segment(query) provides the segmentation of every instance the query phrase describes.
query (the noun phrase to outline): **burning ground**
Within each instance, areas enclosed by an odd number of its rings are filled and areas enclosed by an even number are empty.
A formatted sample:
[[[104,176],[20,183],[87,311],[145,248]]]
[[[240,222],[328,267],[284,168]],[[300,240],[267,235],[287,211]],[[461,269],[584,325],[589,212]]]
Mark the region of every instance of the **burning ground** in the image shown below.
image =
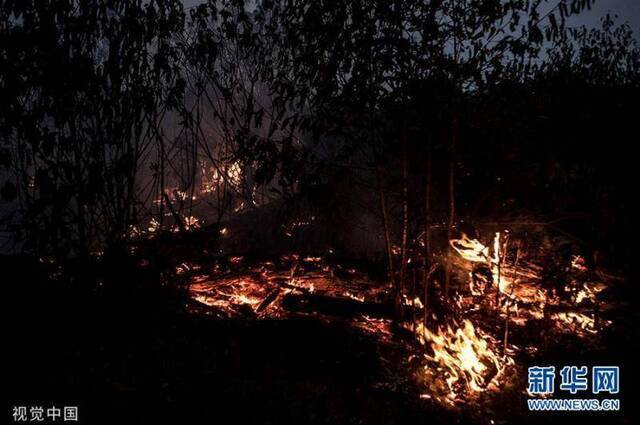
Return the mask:
[[[400,317],[394,308],[391,284],[370,272],[365,264],[344,264],[328,256],[285,255],[275,259],[259,261],[241,256],[218,258],[209,262],[181,263],[175,272],[188,288],[191,300],[187,307],[191,314],[225,320],[280,322],[309,320],[346,327],[372,343],[385,372],[374,385],[414,400],[425,409],[443,408],[448,411],[463,412],[479,421],[503,421],[520,415],[526,393],[526,366],[559,359],[559,350],[574,354],[572,361],[583,361],[598,353],[625,305],[617,296],[622,279],[590,263],[578,251],[564,247],[561,255],[548,240],[503,231],[490,233],[481,240],[464,235],[450,241],[450,248],[437,255],[436,263],[450,263],[455,295],[447,303],[442,288],[443,273],[436,264],[430,272],[430,286],[424,287],[413,272],[413,285],[403,289]]]
[[[614,362],[622,367],[623,377],[633,377],[633,324],[621,279],[573,249],[554,250],[560,239],[503,230],[498,237],[492,230],[475,237],[461,235],[434,256],[434,265],[449,260],[452,269],[450,303],[444,302],[441,288],[445,273],[435,265],[431,271],[426,302],[418,262],[414,260],[416,283],[404,288],[401,314],[395,309],[392,285],[376,263],[339,259],[330,253],[322,255],[287,255],[261,259],[247,256],[191,255],[175,256],[172,272],[164,275],[162,287],[149,275],[157,265],[150,261],[143,241],[135,250],[138,260],[126,269],[95,270],[101,275],[114,273],[121,285],[106,284],[81,295],[66,282],[52,283],[57,268],[51,266],[42,286],[30,286],[28,294],[10,294],[5,311],[25,325],[7,335],[14,347],[8,362],[12,401],[50,397],[54,391],[63,400],[76,401],[92,423],[116,423],[126,417],[133,423],[193,423],[227,421],[242,423],[507,423],[540,421],[526,411],[526,367],[534,365]],[[20,266],[15,260],[3,268],[18,267],[17,279],[37,283],[36,266]],[[634,398],[624,380],[621,393],[623,410]],[[568,417],[559,415],[544,420],[566,423]],[[176,296],[175,288],[184,287],[183,296]],[[613,422],[627,417],[610,415]],[[413,282],[414,268],[406,272]]]

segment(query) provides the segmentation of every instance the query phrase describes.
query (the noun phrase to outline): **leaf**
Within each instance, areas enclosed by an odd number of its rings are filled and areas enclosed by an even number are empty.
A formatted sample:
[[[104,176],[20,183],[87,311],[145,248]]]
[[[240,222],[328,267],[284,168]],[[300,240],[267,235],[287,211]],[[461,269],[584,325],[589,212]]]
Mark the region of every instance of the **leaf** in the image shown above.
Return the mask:
[[[557,31],[558,27],[554,12],[549,15],[549,22],[550,22],[554,35]]]

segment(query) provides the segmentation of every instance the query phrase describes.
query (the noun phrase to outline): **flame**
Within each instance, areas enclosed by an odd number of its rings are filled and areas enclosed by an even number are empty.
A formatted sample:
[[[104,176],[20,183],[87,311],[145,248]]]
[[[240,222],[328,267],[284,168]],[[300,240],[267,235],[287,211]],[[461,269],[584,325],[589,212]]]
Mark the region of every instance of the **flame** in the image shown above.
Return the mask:
[[[415,308],[422,309],[424,308],[424,306],[421,299],[417,296],[412,299],[403,294],[403,304],[406,306],[414,306]]]
[[[571,269],[577,276],[567,283],[577,304],[570,305],[546,289],[544,269],[536,251],[526,252],[519,242],[517,253],[509,258],[505,253],[508,247],[499,231],[493,235],[491,244],[485,245],[464,235],[449,242],[455,253],[449,257],[462,279],[469,275],[469,291],[460,291],[451,301],[457,305],[458,318],[435,330],[425,327],[418,314],[414,314],[414,321],[404,321],[401,326],[413,332],[423,347],[416,351],[416,344],[406,344],[403,354],[417,371],[415,376],[426,389],[420,398],[429,398],[439,403],[451,405],[481,398],[479,393],[496,391],[511,379],[506,371],[519,372],[512,359],[519,353],[534,353],[538,350],[533,339],[519,347],[509,342],[522,340],[523,330],[530,335],[526,322],[535,320],[534,326],[545,325],[557,335],[568,331],[588,341],[611,323],[595,311],[589,314],[590,303],[578,304],[590,298],[599,306],[606,307],[596,295],[607,287],[604,283],[582,280],[595,277],[582,269],[583,259],[573,258]],[[219,276],[209,274],[193,279],[189,265],[181,265],[183,273],[189,272],[193,299],[217,308],[211,310],[222,317],[253,317],[257,319],[286,318],[305,313],[289,309],[285,301],[292,291],[296,296],[312,294],[374,303],[388,299],[388,284],[381,282],[374,284],[361,270],[334,263],[328,264],[323,258],[292,253],[277,260],[253,264],[238,257],[228,257],[232,267],[225,262],[213,272]],[[368,316],[355,316],[349,319],[351,325],[385,343],[398,344],[394,334],[397,328],[389,318],[372,318]],[[500,297],[497,321],[479,322],[494,304],[496,286],[505,295]],[[425,308],[418,292],[411,290],[401,294],[403,304],[420,309]],[[503,348],[505,329],[518,338],[507,338],[507,346]],[[312,312],[327,321],[332,320],[329,313]],[[482,291],[482,283],[488,287],[492,284],[493,295]],[[480,328],[479,323],[487,323],[488,328]],[[341,270],[347,273],[334,274],[334,270]],[[223,228],[220,234],[227,234],[227,229]]]
[[[358,295],[353,293],[349,291],[344,291],[342,295],[345,297],[346,297],[359,302],[364,302],[365,300],[365,296],[363,295]]]
[[[196,264],[191,264],[186,262],[182,262],[180,265],[176,266],[175,270],[176,274],[180,275],[188,272],[200,270],[200,266]]]
[[[230,317],[236,313],[238,307],[243,306],[247,306],[254,310],[262,301],[266,295],[266,289],[257,281],[249,278],[229,279],[222,279],[215,281],[209,281],[204,278],[199,278],[197,282],[192,284],[190,288],[193,294],[193,298],[200,303],[217,308],[224,312]]]
[[[575,332],[580,330],[591,333],[596,333],[597,331],[595,323],[595,318],[579,312],[559,312],[552,315],[552,318],[556,320],[557,326],[562,329],[568,329]]]
[[[490,248],[486,246],[476,239],[470,239],[467,235],[463,233],[461,239],[454,239],[450,240],[450,246],[465,260],[475,263],[483,263],[491,270],[493,285],[499,287],[500,292],[506,293],[510,285],[510,281],[502,269],[503,266],[502,261],[501,236],[500,232],[496,232],[493,241],[492,251],[490,256]],[[477,292],[472,287],[472,293]]]
[[[192,216],[188,216],[184,218],[184,223],[186,228],[189,229],[196,229],[200,228],[200,219],[196,217]]]
[[[497,286],[502,293],[506,293],[509,285],[507,280],[502,276],[502,272],[501,268],[502,264],[501,249],[500,232],[496,232],[494,237],[493,248],[493,255],[490,261],[491,265],[491,269],[493,277],[494,285]]]
[[[318,263],[322,261],[322,258],[320,257],[316,257],[308,256],[304,258],[303,261],[309,263]]]
[[[455,251],[459,253],[461,257],[469,261],[486,263],[489,259],[489,248],[484,245],[476,239],[470,239],[464,232],[461,239],[454,239],[450,241],[450,245]]]
[[[204,164],[201,164],[201,180],[200,191],[203,193],[213,193],[222,190],[224,184],[227,183],[235,187],[240,185],[243,177],[241,165],[237,160],[221,170],[217,167],[212,165],[208,167]]]
[[[436,364],[444,373],[450,399],[455,399],[459,393],[459,388],[465,388],[473,392],[480,392],[485,390],[490,383],[497,379],[498,375],[502,368],[499,356],[493,352],[490,346],[489,337],[478,331],[470,320],[464,320],[463,326],[454,330],[450,325],[432,332],[422,324],[418,325],[417,332],[421,343],[431,347],[433,355],[424,354],[426,359]],[[491,369],[495,370],[495,375],[490,379]],[[426,365],[425,370],[431,369],[431,365]]]
[[[151,218],[151,219],[148,226],[148,231],[149,233],[153,233],[157,232],[160,228],[160,224],[155,218]]]
[[[572,269],[573,269],[580,272],[585,272],[588,270],[585,259],[582,256],[578,255],[573,255],[571,261],[571,265]]]
[[[382,341],[389,341],[393,338],[392,325],[392,319],[374,318],[367,315],[362,315],[359,319],[354,321],[354,326],[362,330],[371,335],[377,336]]]
[[[585,300],[591,299],[593,294],[585,287],[585,288],[578,291],[573,298],[575,303],[578,304],[582,303]]]
[[[422,309],[424,308],[424,306],[422,302],[419,297],[415,297],[413,301],[413,303],[417,308]]]

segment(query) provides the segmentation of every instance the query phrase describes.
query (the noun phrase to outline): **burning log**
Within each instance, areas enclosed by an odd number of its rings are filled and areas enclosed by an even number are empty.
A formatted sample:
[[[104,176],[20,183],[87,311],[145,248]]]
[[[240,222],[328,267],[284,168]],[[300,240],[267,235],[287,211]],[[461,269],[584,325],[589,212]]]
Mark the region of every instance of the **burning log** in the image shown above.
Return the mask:
[[[283,297],[282,301],[282,305],[286,310],[310,313],[315,313],[332,316],[345,317],[354,317],[364,315],[379,318],[395,318],[395,303],[384,303],[355,299],[347,297],[339,297],[321,294],[311,293],[302,294],[290,293]],[[403,320],[407,320],[414,316],[414,309],[410,306],[405,306]]]
[[[260,314],[263,311],[276,300],[279,294],[280,294],[281,288],[278,287],[271,291],[258,306],[255,311]]]

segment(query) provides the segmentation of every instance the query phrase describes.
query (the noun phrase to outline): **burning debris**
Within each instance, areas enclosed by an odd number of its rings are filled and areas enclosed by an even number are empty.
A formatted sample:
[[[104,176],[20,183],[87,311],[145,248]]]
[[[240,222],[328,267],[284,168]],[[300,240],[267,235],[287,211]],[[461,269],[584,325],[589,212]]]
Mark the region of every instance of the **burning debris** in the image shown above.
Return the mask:
[[[197,281],[192,284],[190,289],[194,295],[194,299],[201,303],[214,308],[219,312],[219,317],[231,318],[240,314],[244,311],[253,312],[261,302],[267,295],[268,289],[261,285],[257,282],[248,278],[240,279],[231,278],[218,281],[215,286],[209,285],[204,281]]]
[[[438,375],[443,375],[446,386],[430,385],[430,396],[438,400],[450,403],[460,400],[460,395],[484,391],[492,386],[496,389],[501,374],[507,366],[513,364],[512,360],[506,356],[498,356],[497,351],[498,344],[495,339],[476,328],[470,320],[464,320],[462,326],[452,326],[440,327],[435,331],[431,331],[421,323],[418,327],[417,332],[420,343],[428,347],[428,352],[423,355],[428,362],[423,368],[425,377],[429,377],[431,382],[438,382]]]
[[[396,319],[389,287],[385,282],[371,279],[356,268],[328,262],[321,256],[285,255],[275,261],[249,263],[242,257],[228,257],[227,268],[217,265],[212,273],[198,275],[202,270],[196,271],[190,282],[190,290],[194,300],[209,307],[218,318],[284,319],[309,316],[333,320],[346,320],[352,327],[375,339],[379,344],[400,347],[423,390],[421,398],[449,406],[472,401],[481,394],[499,391],[510,377],[518,373],[514,359],[529,356],[537,352],[540,347],[525,336],[547,326],[560,339],[565,332],[581,338],[596,336],[612,322],[598,316],[604,307],[598,296],[608,285],[604,282],[595,282],[582,257],[574,256],[568,268],[567,281],[559,284],[567,289],[568,295],[558,294],[558,282],[545,282],[545,265],[536,251],[525,252],[520,242],[511,244],[510,251],[506,240],[509,234],[495,232],[490,245],[464,235],[449,242],[455,255],[450,258],[453,272],[459,282],[457,294],[450,303],[456,314],[442,320],[428,314],[434,302],[414,288],[405,287],[402,294],[403,317],[400,328],[394,325]]]

